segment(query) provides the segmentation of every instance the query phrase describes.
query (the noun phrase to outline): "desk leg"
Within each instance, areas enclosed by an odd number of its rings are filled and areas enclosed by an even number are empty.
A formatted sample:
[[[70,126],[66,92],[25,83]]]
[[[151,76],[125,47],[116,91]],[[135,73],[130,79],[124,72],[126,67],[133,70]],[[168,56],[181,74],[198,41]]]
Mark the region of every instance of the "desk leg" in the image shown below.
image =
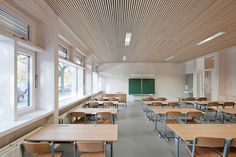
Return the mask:
[[[111,153],[111,157],[113,157],[113,142],[109,143],[111,144],[111,151],[110,149]]]
[[[176,157],[179,157],[179,146],[180,136],[179,138],[176,134],[175,140],[176,152]]]
[[[113,124],[115,124],[115,114],[112,114]]]

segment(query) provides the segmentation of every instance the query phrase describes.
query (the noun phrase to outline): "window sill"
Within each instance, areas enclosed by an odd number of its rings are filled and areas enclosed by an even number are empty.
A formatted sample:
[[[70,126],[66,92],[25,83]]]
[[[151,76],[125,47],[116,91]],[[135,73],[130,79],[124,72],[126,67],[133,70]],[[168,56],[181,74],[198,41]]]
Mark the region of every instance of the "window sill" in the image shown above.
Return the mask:
[[[1,137],[9,133],[17,130],[29,124],[34,122],[47,116],[53,113],[52,109],[51,111],[47,110],[40,110],[38,111],[32,112],[23,116],[20,116],[18,120],[16,121],[10,121],[0,122],[0,137]]]

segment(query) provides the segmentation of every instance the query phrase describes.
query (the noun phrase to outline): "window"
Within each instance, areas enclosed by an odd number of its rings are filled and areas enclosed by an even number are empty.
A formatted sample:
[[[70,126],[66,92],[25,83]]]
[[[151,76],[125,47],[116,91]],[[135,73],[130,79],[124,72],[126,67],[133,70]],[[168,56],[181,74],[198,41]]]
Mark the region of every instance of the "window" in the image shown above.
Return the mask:
[[[98,74],[95,72],[93,72],[93,93],[99,92],[98,91]]]
[[[80,65],[83,66],[83,58],[78,55],[76,56],[75,57],[75,63]]]
[[[59,100],[60,101],[68,99],[76,96],[77,94],[77,69],[76,67],[66,63],[62,61],[59,62],[58,71],[59,78],[58,82]]]
[[[24,22],[11,14],[0,8],[0,26],[14,34],[16,36],[20,38],[25,40],[29,40],[29,25],[28,25]]]
[[[34,74],[34,70],[33,61],[34,57],[33,54],[25,52],[17,52],[17,99],[16,97],[17,105],[17,109],[24,109],[33,106],[33,102],[34,96],[33,98],[34,88],[34,80],[33,78]]]
[[[67,53],[67,49],[60,45],[59,46],[58,55],[63,58],[66,59],[68,58],[67,54],[68,55]]]

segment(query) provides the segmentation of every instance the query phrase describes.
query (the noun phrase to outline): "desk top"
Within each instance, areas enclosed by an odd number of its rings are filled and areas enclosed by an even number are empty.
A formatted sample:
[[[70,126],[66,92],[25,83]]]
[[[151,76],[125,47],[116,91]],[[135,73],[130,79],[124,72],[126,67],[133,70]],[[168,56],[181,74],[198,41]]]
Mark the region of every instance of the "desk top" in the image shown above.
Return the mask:
[[[85,104],[89,104],[89,102],[98,102],[98,104],[104,104],[106,102],[112,102],[114,104],[118,104],[120,102],[118,101],[99,101],[93,100],[95,101],[89,101],[85,102]]]
[[[25,139],[27,141],[51,141],[62,142],[81,141],[117,141],[118,137],[118,125],[114,124],[113,125],[93,124],[52,124],[43,128],[31,136]]]
[[[86,114],[94,114],[94,115],[99,112],[110,112],[112,114],[117,114],[118,113],[118,109],[116,108],[78,108],[72,111],[73,112],[84,112]]]
[[[194,140],[195,137],[205,137],[224,138],[235,138],[236,136],[236,124],[167,124],[168,127],[172,130],[185,141],[190,141]]]
[[[160,101],[154,100],[156,101],[144,101],[143,103],[146,105],[150,105],[155,102],[161,102],[163,104],[161,105],[166,105],[170,102],[175,102],[179,103],[176,101]]]
[[[151,110],[156,114],[162,115],[168,113],[166,112],[170,112],[174,111],[175,113],[175,111],[180,112],[183,114],[187,114],[187,112],[196,112],[196,111],[204,113],[204,112],[201,111],[193,108],[152,108]]]
[[[236,108],[230,108],[232,109],[228,108],[214,108],[214,110],[218,111],[229,114],[234,115],[236,114]]]
[[[188,101],[187,101],[187,103],[191,103],[199,105],[206,105],[210,102],[217,102],[220,104],[218,105],[222,105],[225,104],[223,103],[227,101]]]

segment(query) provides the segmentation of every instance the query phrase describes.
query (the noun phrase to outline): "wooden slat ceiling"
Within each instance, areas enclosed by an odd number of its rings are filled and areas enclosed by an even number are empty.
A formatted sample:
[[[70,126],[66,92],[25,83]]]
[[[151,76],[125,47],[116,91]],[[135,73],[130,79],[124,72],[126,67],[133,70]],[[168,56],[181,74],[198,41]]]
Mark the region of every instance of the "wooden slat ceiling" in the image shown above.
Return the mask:
[[[167,57],[177,56],[168,62],[182,62],[208,53],[227,48],[236,44],[236,0],[44,0],[55,12],[78,36],[102,62],[117,62],[122,61],[122,56],[127,56],[127,62],[163,62]],[[225,34],[215,39],[200,46],[196,46],[197,43],[218,32],[226,32]],[[132,32],[131,44],[127,48],[125,45],[125,32]]]

